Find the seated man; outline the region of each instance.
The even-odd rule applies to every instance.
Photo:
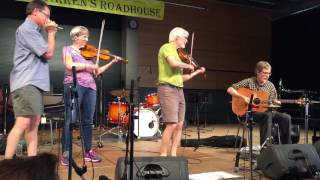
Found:
[[[254,70],[255,76],[243,80],[234,84],[226,90],[234,98],[240,99],[248,105],[250,101],[251,93],[250,95],[242,93],[238,90],[245,88],[253,94],[260,95],[256,92],[264,92],[259,94],[265,96],[260,99],[266,98],[266,102],[260,101],[262,102],[257,101],[255,96],[254,104],[258,104],[262,108],[256,107],[261,111],[252,113],[254,122],[258,122],[260,126],[260,144],[262,144],[266,141],[268,137],[271,137],[271,133],[272,123],[278,123],[280,132],[280,139],[282,144],[291,144],[291,116],[287,114],[274,111],[265,111],[267,106],[274,105],[280,105],[281,103],[277,98],[277,93],[274,84],[268,80],[271,74],[271,66],[268,62],[264,61],[259,61],[256,65]]]

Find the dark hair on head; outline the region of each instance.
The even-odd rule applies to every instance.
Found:
[[[30,2],[27,5],[26,10],[26,14],[27,16],[30,15],[33,11],[35,9],[43,10],[46,6],[47,7],[50,9],[50,8],[47,3],[42,0],[34,0]]]
[[[17,158],[8,160],[6,159],[0,162],[0,179],[3,180],[7,179],[14,180],[58,180],[60,179],[57,173],[57,171],[58,159],[56,155],[48,153],[42,153],[38,155],[30,157],[21,158]]]

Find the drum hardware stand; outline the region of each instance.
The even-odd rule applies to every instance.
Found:
[[[118,107],[118,118],[119,122],[117,126],[118,127],[114,127],[117,129],[118,133],[115,133],[113,134],[118,136],[119,143],[120,141],[121,143],[123,134],[121,126],[125,124],[124,123],[125,114],[121,114],[121,97],[117,97]],[[111,129],[110,131],[112,131]]]
[[[159,113],[161,109],[160,105],[159,108],[154,111],[155,113],[158,117],[159,128],[158,129],[156,134],[158,134],[161,138],[162,134],[161,129],[160,130],[161,125],[165,124],[162,122],[161,121],[162,115],[160,114]]]
[[[110,133],[111,134],[118,136],[119,143],[120,142],[122,141],[122,137],[124,134],[122,131],[121,125],[125,124],[124,123],[124,118],[126,117],[125,114],[121,114],[121,97],[118,96],[117,98],[118,110],[118,124],[117,126],[112,128],[109,130],[101,134],[99,137],[98,147],[101,148],[103,147],[102,141],[102,137],[105,135]],[[112,132],[116,129],[117,129],[117,133]]]
[[[69,124],[70,132],[70,142],[69,157],[68,162],[69,160],[68,171],[68,180],[72,180],[72,167],[73,167],[78,175],[82,178],[83,178],[83,174],[87,172],[87,168],[85,164],[84,158],[81,159],[83,159],[83,167],[79,168],[72,158],[72,154],[73,152],[72,150],[73,128],[75,125],[76,120],[79,119],[80,127],[80,132],[82,148],[82,156],[84,157],[83,142],[82,133],[83,133],[81,117],[80,111],[79,107],[78,96],[76,89],[77,84],[76,75],[76,67],[72,66],[73,81],[73,85],[71,86],[70,87],[71,102],[70,106],[71,110],[70,115],[70,126]]]

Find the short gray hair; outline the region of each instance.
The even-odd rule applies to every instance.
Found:
[[[86,33],[90,34],[89,33],[89,31],[86,27],[82,26],[76,26],[72,28],[70,32],[70,36],[73,41],[75,38],[76,37]]]
[[[188,38],[189,34],[188,31],[187,31],[184,29],[180,27],[176,27],[174,28],[170,31],[169,38],[169,42],[171,42],[176,41],[174,40],[178,37],[184,37]]]
[[[263,69],[270,69],[271,71],[272,68],[270,64],[266,61],[259,61],[255,66],[255,67],[254,71],[255,75],[260,72],[262,72]]]

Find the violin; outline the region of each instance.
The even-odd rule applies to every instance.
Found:
[[[200,68],[199,66],[193,58],[193,57],[189,55],[186,51],[181,48],[178,48],[177,51],[180,58],[184,63],[191,64],[194,68],[195,70]]]
[[[182,62],[189,64],[191,64],[194,68],[196,70],[201,68],[200,66],[193,57],[189,54],[183,49],[182,48],[178,48],[177,51],[178,54],[180,59],[181,59]],[[206,75],[204,72],[204,77],[206,77]]]
[[[80,49],[80,53],[85,59],[89,59],[91,60],[97,57],[98,51],[98,49],[94,48],[96,47],[90,44],[86,44],[86,46]],[[101,47],[99,55],[99,59],[104,60],[102,61],[107,61],[111,58],[116,58],[116,57],[124,63],[128,63],[128,60],[121,57],[117,56],[113,54],[108,50],[106,49],[102,49]]]

